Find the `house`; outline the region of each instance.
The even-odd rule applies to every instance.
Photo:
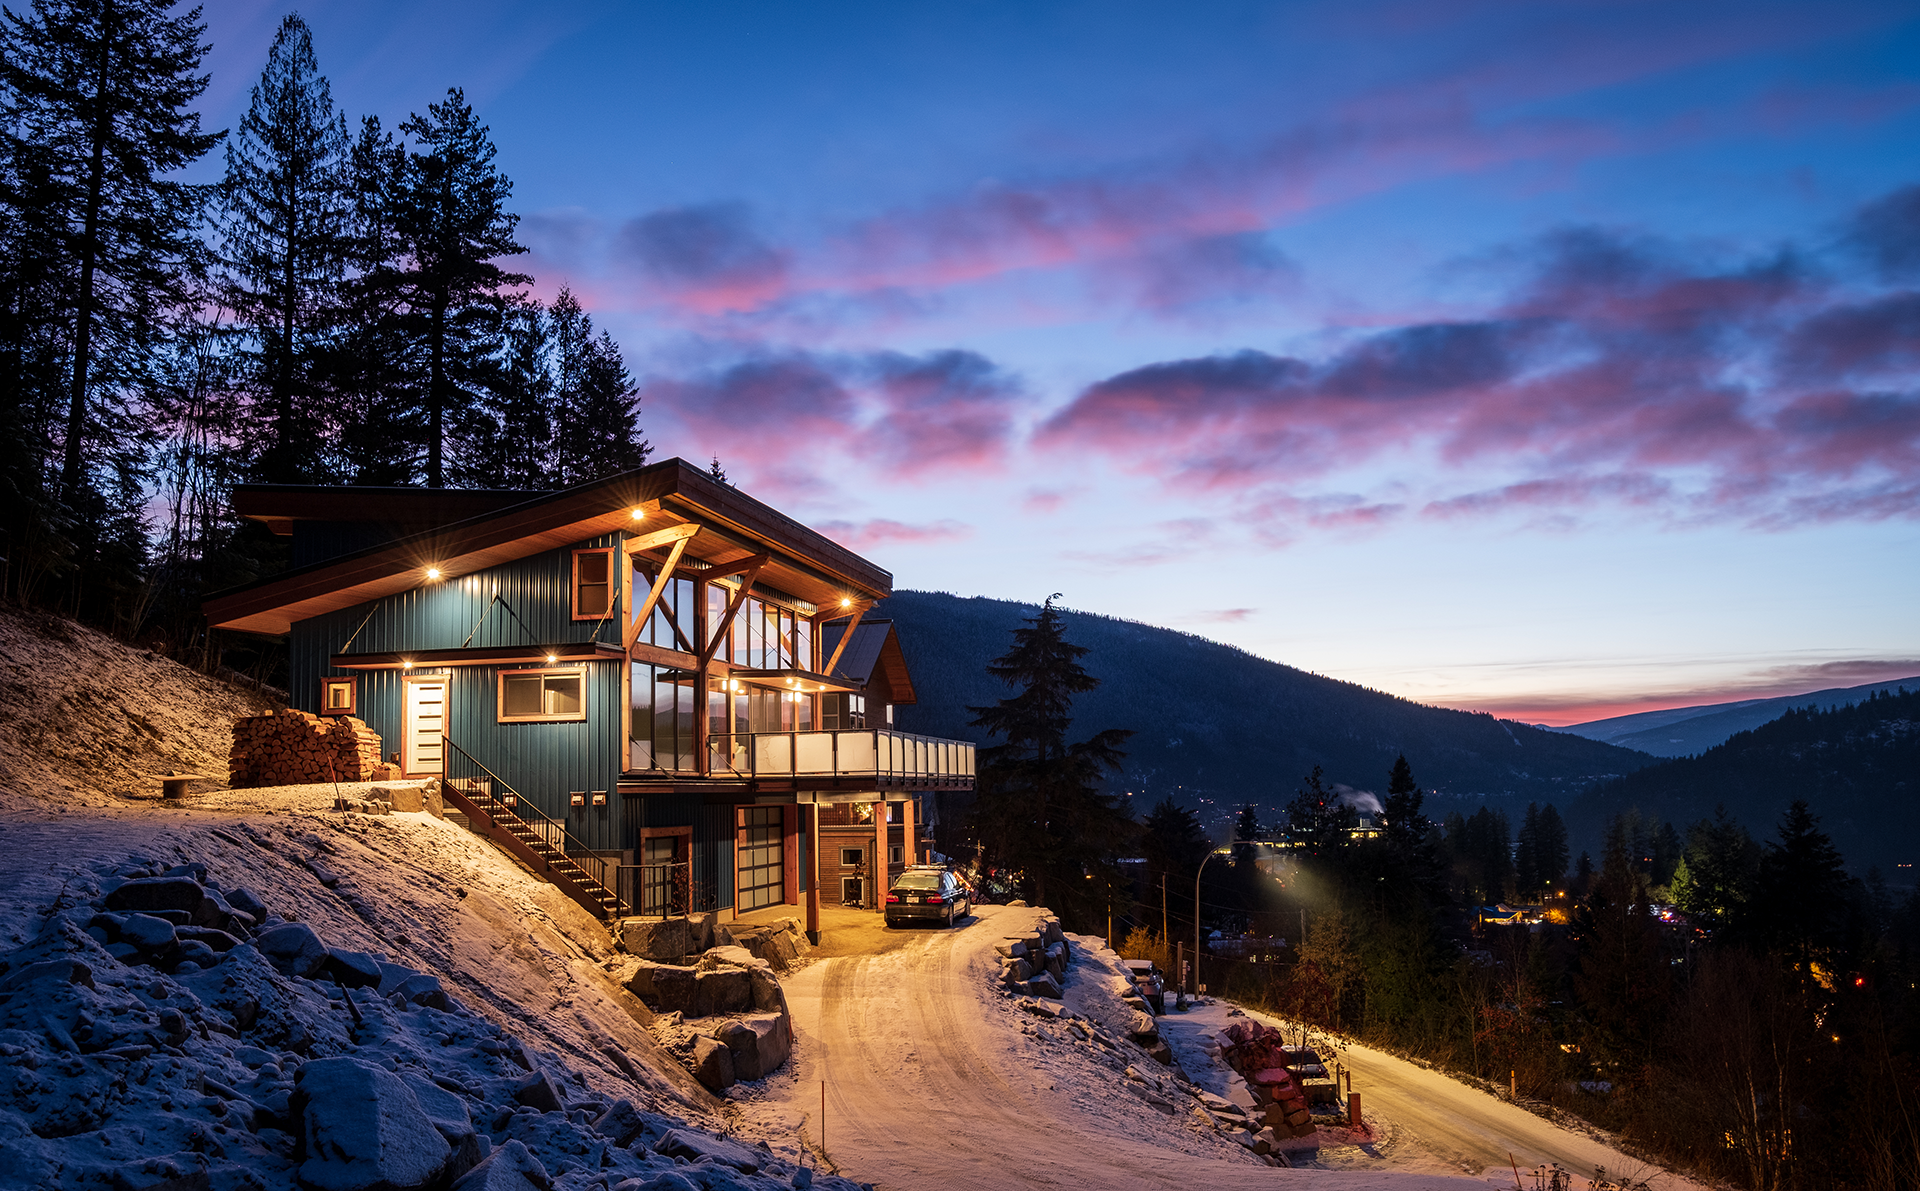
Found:
[[[889,572],[678,458],[554,493],[241,485],[233,496],[238,513],[292,539],[292,569],[206,600],[211,627],[287,638],[292,704],[303,711],[362,718],[407,775],[440,777],[446,798],[492,837],[601,916],[807,904],[815,931],[822,869],[837,873],[848,825],[867,824],[868,855],[894,853],[896,866],[920,857],[923,794],[973,788],[974,745],[894,731],[892,708],[915,697],[903,649],[891,623],[862,623],[866,611],[892,591]],[[869,907],[883,891],[869,882],[857,891]],[[845,901],[846,886],[833,879],[826,896]]]

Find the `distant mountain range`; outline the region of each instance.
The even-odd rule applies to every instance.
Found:
[[[1083,663],[1103,684],[1076,702],[1074,731],[1079,737],[1104,728],[1132,728],[1128,769],[1118,788],[1132,792],[1138,815],[1149,809],[1141,803],[1170,794],[1195,807],[1216,831],[1233,808],[1252,801],[1267,821],[1286,804],[1315,764],[1325,766],[1327,780],[1379,794],[1395,757],[1404,751],[1420,783],[1446,797],[1552,801],[1564,807],[1588,785],[1653,763],[1647,754],[1486,715],[1436,708],[1275,663],[1191,634],[1086,613],[1066,612],[1067,639],[1091,650]],[[990,704],[1011,692],[986,672],[986,663],[1011,647],[1011,633],[1038,607],[1005,601],[901,590],[869,615],[895,620],[921,702],[897,710],[901,730],[980,741],[966,707]],[[1429,806],[1436,818],[1448,808],[1437,798]]]
[[[1673,824],[1684,834],[1688,824],[1710,816],[1721,803],[1761,842],[1774,837],[1779,816],[1795,799],[1805,799],[1856,874],[1878,865],[1889,882],[1910,888],[1920,876],[1920,722],[1920,683],[1909,682],[1907,693],[1864,697],[1832,710],[1804,710],[1808,696],[1770,722],[1736,734],[1696,756],[1666,761],[1588,788],[1563,810],[1575,848],[1596,849],[1611,818],[1630,809]]]
[[[1901,688],[1920,691],[1920,676],[1847,688],[1832,688],[1798,695],[1677,708],[1618,716],[1549,730],[1567,733],[1663,757],[1694,756],[1724,742],[1738,732],[1750,730],[1777,719],[1788,710],[1812,706],[1824,710],[1864,701],[1870,694],[1891,692]]]

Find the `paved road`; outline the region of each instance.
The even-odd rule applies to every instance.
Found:
[[[1388,1173],[1361,1177],[1314,1171],[1281,1172],[1262,1165],[1200,1157],[1153,1143],[1152,1134],[1170,1123],[1134,1101],[1134,1112],[1088,1110],[1088,1100],[1059,1073],[1022,1055],[1022,1035],[998,1006],[990,984],[999,967],[990,945],[1008,932],[1025,930],[1033,912],[1007,907],[985,907],[959,930],[916,932],[906,945],[881,955],[831,958],[804,969],[785,983],[796,1026],[796,1079],[787,1086],[785,1110],[804,1119],[807,1137],[818,1140],[820,1081],[827,1082],[826,1149],[844,1174],[885,1188],[999,1191],[1010,1188],[1133,1188],[1175,1191],[1270,1188],[1281,1178],[1292,1187],[1359,1191],[1466,1186],[1451,1179]]]

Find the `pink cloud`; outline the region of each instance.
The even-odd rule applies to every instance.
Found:
[[[1440,517],[1597,504],[1661,508],[1683,517],[1741,517],[1755,523],[1919,515],[1912,477],[1920,474],[1920,351],[1920,292],[1849,303],[1786,256],[1723,271],[1693,267],[1666,250],[1589,231],[1557,234],[1540,245],[1540,264],[1513,300],[1481,320],[1406,326],[1370,334],[1324,360],[1313,361],[1253,351],[1145,365],[1091,385],[1038,429],[1034,443],[1046,451],[1092,451],[1170,483],[1238,489],[1249,520],[1283,541],[1298,525],[1350,528],[1382,524],[1401,514],[1400,502],[1301,496],[1315,477],[1411,449],[1440,461],[1439,483],[1487,469],[1534,474],[1426,501],[1422,515]],[[1835,386],[1869,367],[1880,388]]]
[[[923,524],[909,524],[889,519],[879,518],[860,522],[840,520],[816,522],[815,527],[821,532],[853,550],[860,551],[882,545],[935,543],[963,539],[974,533],[972,527],[954,520],[944,520]]]

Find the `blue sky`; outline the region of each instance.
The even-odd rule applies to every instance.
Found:
[[[1275,659],[1423,700],[1549,721],[1920,674],[1920,395],[1920,15],[1899,4],[1403,4],[328,4],[300,6],[340,104],[394,125],[459,84],[493,129],[540,294],[569,285],[621,342],[644,389],[643,424],[661,456],[721,457],[736,483],[862,549],[908,586],[1068,605],[1201,632]],[[208,124],[234,124],[286,5],[210,4]]]

